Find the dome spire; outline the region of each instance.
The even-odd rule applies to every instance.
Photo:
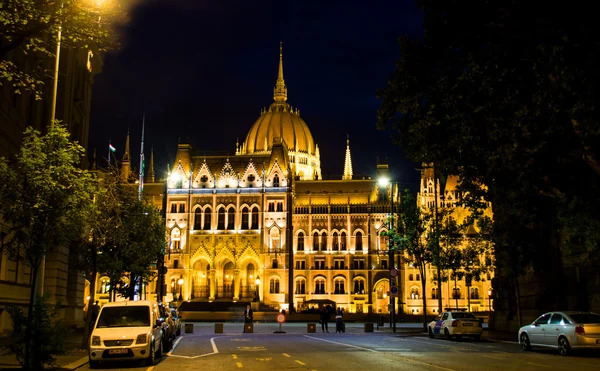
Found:
[[[282,42],[280,42],[279,65],[278,72],[278,76],[274,90],[274,100],[279,103],[283,103],[287,101],[287,88],[285,85],[283,74],[282,48]]]
[[[352,180],[353,173],[352,169],[352,165],[350,149],[349,144],[349,135],[347,135],[347,145],[345,159],[344,171],[343,180]]]

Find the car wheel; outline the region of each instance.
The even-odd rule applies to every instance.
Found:
[[[435,337],[433,332],[431,328],[429,326],[428,331],[428,333],[430,338],[434,338]]]
[[[570,345],[566,337],[560,337],[558,340],[558,346],[559,354],[563,356],[567,356],[570,352],[571,350]]]
[[[452,336],[450,334],[447,328],[445,329],[444,330],[444,335],[446,340],[452,340]]]
[[[155,362],[155,351],[154,340],[151,345],[149,355],[147,359],[146,360],[146,364],[149,366],[153,366]]]
[[[522,333],[520,337],[520,339],[521,347],[523,351],[527,351],[531,350],[531,347],[529,339],[527,334],[526,333]]]
[[[89,368],[92,369],[97,369],[99,366],[99,361],[97,361],[89,360]]]

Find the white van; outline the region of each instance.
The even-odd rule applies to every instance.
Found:
[[[101,308],[91,335],[89,353],[89,360],[90,368],[94,368],[101,362],[145,359],[148,365],[154,365],[155,357],[161,357],[163,352],[162,341],[162,322],[159,317],[158,307],[156,303],[146,300],[139,301],[127,301],[107,303]]]

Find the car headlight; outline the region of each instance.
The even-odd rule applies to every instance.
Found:
[[[92,336],[92,345],[95,346],[100,346],[101,344],[101,340],[99,336]]]
[[[136,339],[136,344],[143,344],[147,343],[147,334],[139,334]]]

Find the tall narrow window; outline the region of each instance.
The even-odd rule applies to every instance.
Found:
[[[299,279],[296,281],[295,288],[295,294],[305,294],[306,286],[306,281],[303,279]]]
[[[364,280],[355,280],[354,283],[354,294],[364,294],[365,287],[364,284]]]
[[[200,208],[196,208],[195,212],[194,213],[194,230],[200,230],[201,228],[201,217],[202,217]]]
[[[299,232],[298,237],[297,250],[304,250],[304,234],[303,232]]]
[[[276,174],[273,179],[273,187],[279,187],[280,185],[280,183],[279,176]]]
[[[270,281],[270,293],[273,294],[278,294],[279,292],[279,287],[280,283],[278,278],[272,278]]]
[[[321,234],[320,249],[322,251],[326,251],[327,249],[327,236],[326,232],[324,232]]]
[[[317,279],[315,282],[315,294],[325,294],[325,280],[323,279]]]
[[[232,230],[236,227],[234,226],[235,218],[235,210],[232,206],[228,211],[227,220],[227,228],[228,230]]]
[[[224,230],[225,228],[225,217],[226,215],[225,210],[224,208],[220,208],[218,212],[218,224],[217,229],[220,230]]]
[[[333,232],[332,239],[332,250],[336,251],[339,250],[338,232]]]
[[[179,213],[185,213],[185,203],[180,203],[179,206]]]
[[[362,249],[363,247],[362,234],[359,230],[359,232],[357,232],[355,237],[356,241],[356,249]]]
[[[314,232],[313,237],[313,251],[317,251],[318,250],[319,242],[319,236],[317,232]]]
[[[277,212],[283,212],[283,202],[279,201],[281,202],[277,202],[277,204],[276,208]]]
[[[251,228],[254,229],[259,229],[259,210],[256,206],[252,208],[251,213]]]
[[[344,280],[342,279],[336,279],[334,282],[334,294],[345,294],[345,289]]]
[[[203,229],[206,230],[210,230],[211,228],[211,220],[212,216],[211,209],[210,207],[207,207],[204,212],[204,220]]]
[[[342,251],[346,250],[346,242],[347,244],[346,232],[342,232],[341,235],[340,244],[340,248]]]
[[[249,228],[249,214],[248,209],[247,207],[243,207],[242,210],[242,214],[241,229],[244,230],[248,230]]]

